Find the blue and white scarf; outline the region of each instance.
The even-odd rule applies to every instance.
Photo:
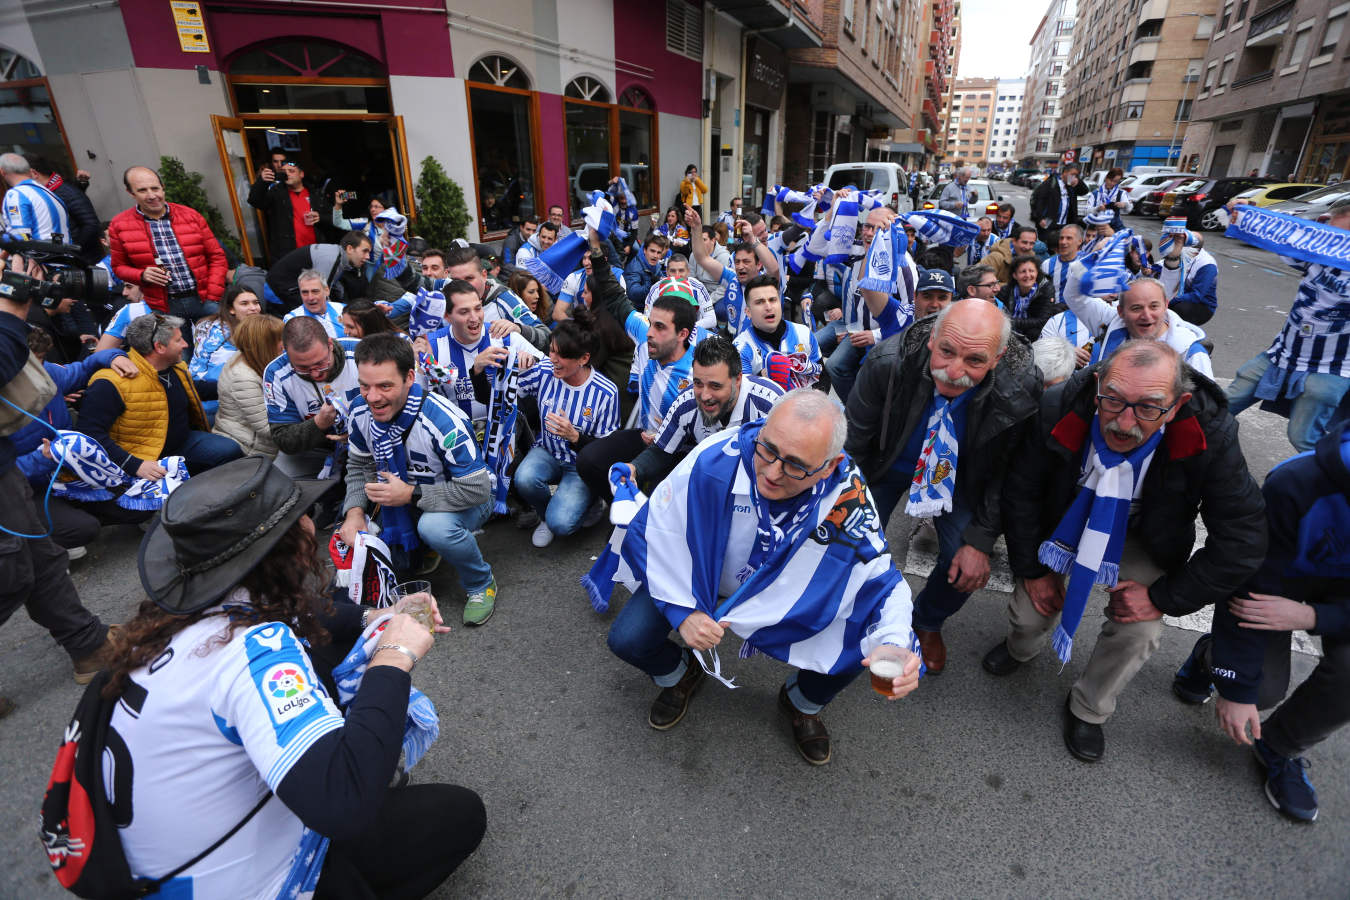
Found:
[[[916,236],[931,245],[964,247],[978,236],[979,226],[953,213],[943,210],[924,210],[910,213],[905,221],[915,229]]]
[[[620,553],[628,525],[649,499],[632,480],[627,463],[615,463],[610,469],[608,477],[614,499],[610,509],[611,524],[615,526],[609,539],[589,571],[581,577],[580,582],[594,610],[600,614],[608,611],[616,575],[621,559]],[[628,582],[629,591],[636,590],[636,582]]]
[[[1339,269],[1350,269],[1350,231],[1252,205],[1241,205],[1236,207],[1224,236],[1236,238],[1253,245],[1299,261],[1317,264]]]
[[[1094,583],[1113,588],[1119,579],[1119,566],[1127,530],[1130,505],[1163,433],[1161,428],[1139,447],[1123,455],[1110,449],[1101,433],[1099,416],[1094,416],[1090,430],[1091,441],[1085,452],[1081,489],[1049,540],[1042,543],[1038,554],[1040,561],[1055,571],[1069,576],[1060,622],[1053,635],[1053,647],[1064,664],[1071,658],[1074,634],[1080,622]]]
[[[1113,205],[1120,199],[1121,188],[1119,184],[1109,190],[1104,183],[1093,190],[1091,204],[1094,210],[1098,207],[1106,207],[1105,211],[1108,215],[1108,221],[1113,220],[1116,211]]]
[[[1033,286],[1024,296],[1022,293],[1019,285],[1014,282],[1012,286],[1011,297],[1013,304],[1011,315],[1012,319],[1021,319],[1026,318],[1031,300],[1036,293],[1037,287]]]
[[[834,203],[829,213],[813,224],[808,238],[790,257],[788,262],[794,272],[800,272],[807,261],[822,261],[830,265],[847,263],[856,237],[859,214],[859,203],[851,197],[845,197]]]
[[[408,334],[413,339],[444,327],[444,318],[446,310],[446,298],[440,290],[419,289],[410,309],[408,328]]]
[[[159,510],[171,492],[189,478],[184,457],[174,455],[157,461],[167,472],[161,479],[148,479],[130,476],[112,461],[96,441],[84,434],[68,430],[58,430],[50,445],[52,454],[59,467],[64,467],[76,477],[75,481],[55,481],[52,485],[52,493],[77,501],[96,502],[114,499],[120,507],[135,510]],[[129,485],[124,492],[116,493],[114,489]]]
[[[1168,256],[1178,239],[1183,242],[1183,249],[1178,258],[1178,292],[1186,290],[1188,264],[1196,255],[1195,249],[1199,243],[1197,236],[1185,228],[1185,218],[1181,219],[1181,224],[1179,228],[1173,224],[1174,220],[1169,218],[1166,222],[1158,244],[1159,258]]]
[[[934,391],[934,405],[925,428],[927,432],[914,472],[905,509],[907,515],[922,518],[940,515],[952,510],[956,480],[959,440],[955,432],[954,414],[973,391],[968,390],[954,398],[946,398]]]
[[[414,425],[420,412],[424,389],[414,381],[403,408],[389,423],[378,422],[372,415],[370,419],[370,446],[378,472],[390,472],[405,482],[409,482],[406,451],[404,440],[406,434]],[[382,533],[386,542],[396,545],[411,553],[421,545],[410,505],[398,506],[383,506],[381,510]]]
[[[438,351],[433,364],[423,367],[429,381],[436,379],[439,383],[452,385],[453,402],[472,420],[474,412],[474,396],[471,378],[472,367],[465,355],[465,349],[455,338],[452,332],[444,336],[444,345],[448,350],[449,361],[442,360]],[[492,346],[492,339],[485,328],[479,342],[471,350],[477,355]],[[448,376],[450,381],[438,381]]]
[[[348,654],[331,672],[338,691],[338,702],[345,710],[356,696],[370,661],[388,623],[395,613],[390,611],[371,620]],[[413,686],[410,690],[402,745],[405,769],[411,770],[439,736],[439,719],[432,701]]]
[[[1109,294],[1119,294],[1127,289],[1131,280],[1131,274],[1126,265],[1126,256],[1133,244],[1134,234],[1128,229],[1114,233],[1106,244],[1099,250],[1083,258],[1085,270],[1080,282],[1080,290],[1083,295],[1098,297]]]
[[[485,463],[492,477],[494,500],[493,513],[501,515],[508,511],[506,502],[511,480],[509,472],[515,455],[515,428],[520,372],[517,362],[517,351],[508,346],[508,355],[503,365],[498,368],[493,384],[488,410],[484,449]]]
[[[899,220],[897,218],[890,228],[877,230],[869,247],[864,262],[862,276],[859,282],[859,289],[894,293],[907,239]]]
[[[989,253],[998,239],[992,232],[984,241],[980,241],[978,235],[972,241],[967,250],[967,265],[975,265]]]
[[[666,478],[628,526],[615,580],[642,582],[663,615],[666,608],[695,609],[729,625],[747,644],[741,656],[757,651],[799,668],[833,675],[858,670],[867,649],[867,627],[880,622],[883,640],[912,647],[910,592],[891,561],[880,518],[856,466],[846,455],[832,474],[818,483],[804,502],[757,540],[758,567],[748,572],[731,597],[719,599],[722,569],[733,516],[733,497],[748,492],[755,507],[768,503],[755,492],[753,444],[764,423],[757,422],[730,429],[704,441]],[[700,664],[716,674],[721,668],[714,651],[712,668],[699,657]]]
[[[1088,226],[1094,226],[1109,225],[1114,219],[1111,210],[1102,210],[1100,211],[1093,211],[1084,217],[1084,223]]]

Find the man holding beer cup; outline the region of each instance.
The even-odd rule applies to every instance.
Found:
[[[733,680],[723,675],[718,650],[728,629],[743,637],[742,658],[757,651],[795,666],[778,694],[779,709],[790,724],[795,747],[808,763],[822,766],[831,760],[830,736],[819,715],[825,706],[876,658],[888,700],[907,696],[918,684],[920,664],[910,626],[910,591],[891,561],[881,522],[856,466],[842,450],[846,430],[843,409],[825,394],[805,387],[779,397],[766,419],[729,429],[704,441],[662,482],[626,529],[616,581],[641,583],[611,626],[607,644],[618,657],[647,673],[661,690],[651,706],[647,722],[656,730],[668,730],[683,718],[706,673],[734,688]],[[671,627],[677,629],[687,649],[669,639]]]

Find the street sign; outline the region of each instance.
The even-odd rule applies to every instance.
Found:
[[[1075,161],[1075,151],[1071,149],[1064,152],[1063,155],[1063,161],[1066,163],[1071,163]]]

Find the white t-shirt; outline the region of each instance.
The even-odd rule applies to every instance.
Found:
[[[224,618],[212,617],[193,624],[175,636],[159,659],[131,673],[131,685],[112,714],[111,725],[126,745],[125,757],[114,751],[115,785],[129,778],[133,819],[120,835],[133,874],[149,877],[163,876],[211,845],[248,814],[268,790],[275,791],[297,760],[322,736],[343,726],[344,719],[324,689],[298,639],[285,624],[269,623],[237,630],[228,644],[198,651],[223,629]],[[278,798],[272,798],[236,835],[162,889],[161,896],[199,900],[276,897],[304,865],[294,859],[306,827]]]

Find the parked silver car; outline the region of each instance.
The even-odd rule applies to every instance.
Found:
[[[1350,183],[1343,182],[1315,189],[1292,199],[1280,201],[1265,208],[1275,211],[1314,220],[1327,211],[1332,204],[1341,198],[1350,197]]]

